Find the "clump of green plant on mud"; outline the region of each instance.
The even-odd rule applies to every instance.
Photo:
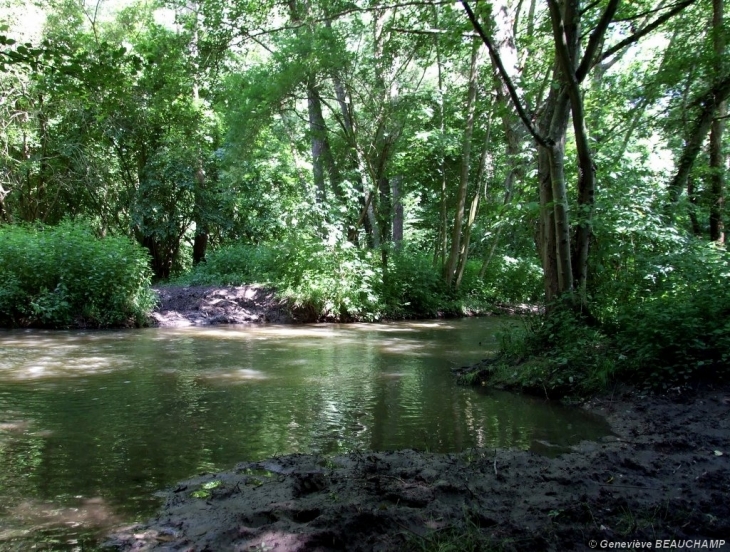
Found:
[[[464,383],[492,385],[555,398],[586,395],[599,389],[607,384],[616,368],[615,361],[616,353],[609,338],[601,331],[600,327],[587,321],[581,314],[565,304],[554,305],[547,313],[523,318],[521,326],[515,324],[499,333],[499,350],[495,356],[486,360],[462,378]]]
[[[0,326],[38,326],[60,328],[75,325],[99,327],[114,326],[141,325],[145,323],[147,314],[154,306],[154,296],[149,287],[151,274],[147,252],[126,237],[110,236],[101,239],[95,236],[91,228],[83,224],[66,221],[56,226],[0,226]]]

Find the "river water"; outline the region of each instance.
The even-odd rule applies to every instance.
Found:
[[[584,439],[595,439],[610,433],[604,420],[537,399],[456,386],[449,369],[478,361],[495,345],[495,333],[511,321],[503,317],[459,320],[337,325],[177,328],[92,332],[0,331],[0,550],[90,550],[97,535],[112,526],[146,518],[160,505],[155,493],[199,472],[227,469],[240,462],[295,452],[333,454],[360,448],[379,450],[414,448],[439,452],[460,451],[470,447],[512,447],[556,454]]]

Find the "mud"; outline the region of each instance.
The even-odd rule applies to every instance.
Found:
[[[155,519],[145,524],[119,529],[106,543],[117,550],[214,551],[273,550],[300,551],[380,551],[421,549],[429,540],[451,538],[460,550],[483,550],[492,541],[498,550],[589,550],[610,543],[651,543],[655,549],[657,539],[700,540],[708,546],[730,539],[730,386],[682,392],[676,390],[666,396],[645,396],[633,389],[594,399],[583,407],[607,417],[615,434],[599,442],[584,442],[555,459],[520,450],[471,450],[456,454],[435,454],[410,450],[393,452],[360,452],[331,458],[308,455],[293,455],[240,465],[232,471],[198,475],[166,493],[166,503]]]
[[[158,297],[158,306],[150,317],[150,326],[183,326],[220,324],[271,323],[286,323],[295,322],[285,301],[277,298],[273,290],[255,285],[233,287],[199,286],[164,286],[153,288]]]

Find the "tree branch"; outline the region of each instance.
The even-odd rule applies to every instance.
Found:
[[[412,34],[429,35],[440,35],[449,34],[453,31],[442,29],[436,29],[432,28],[428,29],[408,29],[397,27],[393,27],[389,30],[396,32]],[[475,33],[466,32],[461,34],[461,36],[467,38],[479,38],[479,35]]]
[[[677,172],[668,186],[670,205],[676,204],[683,190],[686,186],[689,174],[700,151],[705,138],[709,131],[718,106],[730,96],[730,75],[727,75],[701,97],[698,103],[703,108],[694,123],[677,166]]]
[[[649,10],[643,12],[630,17],[615,19],[614,22],[627,22],[632,21],[643,18],[649,15],[668,9],[675,7],[682,2],[668,6],[662,6]]]
[[[592,62],[598,50],[606,31],[614,16],[620,0],[610,0],[598,24],[591,34],[582,59],[576,71],[576,78],[579,83],[584,80],[592,66]]]
[[[671,10],[659,17],[653,22],[647,25],[647,26],[626,38],[607,50],[592,63],[595,66],[624,48],[636,42],[640,39],[689,6],[696,2],[696,0],[686,0],[678,4]]]
[[[479,35],[489,51],[492,59],[503,81],[509,92],[510,97],[520,118],[530,134],[540,146],[549,147],[550,145],[546,139],[539,134],[533,125],[524,108],[513,84],[502,62],[498,52],[490,39],[478,21],[474,13],[466,0],[460,0],[474,28]]]
[[[333,14],[329,14],[324,17],[313,18],[301,23],[266,29],[259,29],[254,32],[247,32],[249,37],[256,37],[288,30],[296,30],[312,23],[321,23],[342,17],[352,13],[368,13],[376,10],[380,11],[405,7],[417,6],[424,6],[428,7],[440,5],[451,5],[452,2],[448,0],[440,0],[424,1],[414,0],[412,1],[406,1],[389,4],[378,5],[373,7],[363,8],[353,5]]]

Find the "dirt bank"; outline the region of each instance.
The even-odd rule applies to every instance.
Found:
[[[274,290],[257,285],[244,286],[159,286],[153,288],[158,297],[158,306],[150,316],[149,325],[167,327],[224,324],[270,323],[354,322],[355,318],[340,319],[331,313],[324,315],[305,305],[296,307],[277,297]],[[538,306],[523,304],[498,304],[492,306],[491,311],[472,314],[533,314],[539,311]],[[464,313],[448,312],[441,312],[438,317],[464,316]]]
[[[410,451],[352,454],[331,458],[296,454],[238,466],[234,471],[202,475],[181,483],[167,494],[167,502],[156,518],[147,524],[119,530],[109,541],[118,550],[226,551],[230,550],[353,551],[420,549],[425,540],[461,532],[457,549],[482,551],[485,541],[501,542],[501,550],[590,550],[592,542],[649,542],[656,548],[656,539],[730,539],[730,388],[723,387],[659,397],[627,392],[594,400],[584,407],[606,416],[616,434],[600,443],[584,442],[571,452],[553,459],[517,450],[475,450],[449,455]]]
[[[159,304],[151,316],[151,326],[186,326],[195,325],[261,323],[267,322],[276,323],[289,323],[294,321],[285,301],[277,298],[273,290],[255,285],[233,287],[215,286],[161,286],[154,289],[158,296]]]

